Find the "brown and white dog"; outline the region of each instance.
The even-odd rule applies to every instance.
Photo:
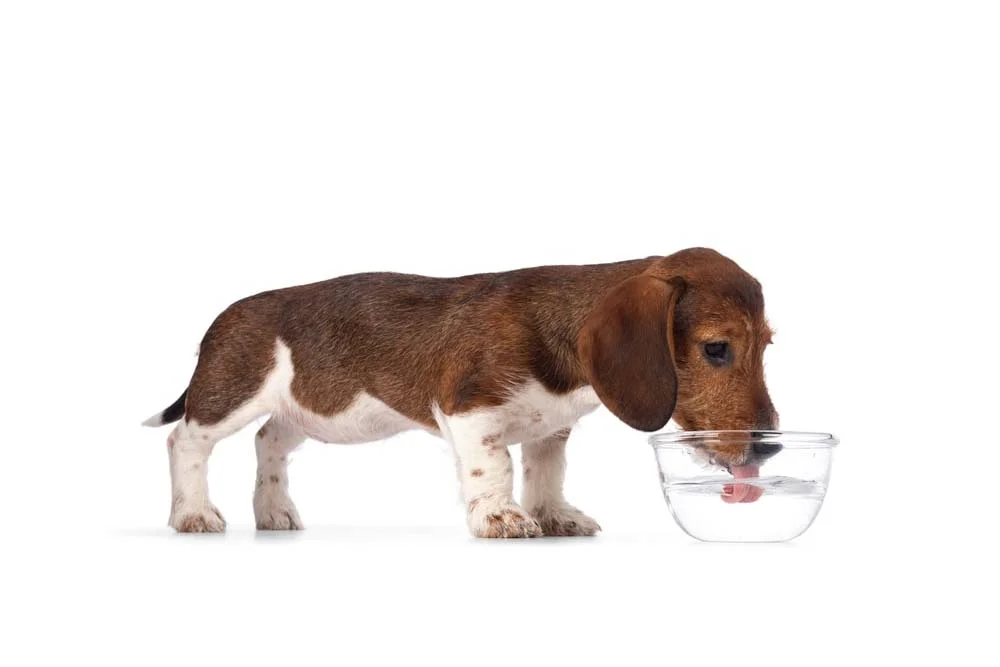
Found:
[[[453,278],[436,278],[388,273],[361,274],[258,294],[234,303],[213,322],[201,343],[198,362],[188,388],[174,404],[144,423],[153,427],[183,419],[167,438],[173,494],[169,524],[180,532],[220,532],[226,524],[207,494],[207,461],[215,443],[264,415],[271,417],[255,436],[258,465],[254,506],[257,528],[275,530],[303,528],[288,492],[287,455],[307,438],[342,444],[379,440],[409,429],[422,429],[444,438],[454,447],[472,535],[486,537],[595,534],[601,527],[562,498],[566,441],[576,421],[602,404],[629,426],[644,431],[658,431],[672,417],[684,429],[770,429],[778,424],[765,384],[762,358],[770,337],[760,284],[736,264],[713,250],[694,247],[669,256],[598,265],[541,267]],[[735,442],[712,452],[716,464],[743,471],[767,455]],[[520,507],[512,498],[513,468],[507,446],[522,443],[524,490]]]

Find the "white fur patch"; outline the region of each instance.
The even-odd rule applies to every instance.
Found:
[[[273,418],[259,430],[255,439],[255,445],[257,456],[257,478],[253,501],[253,505],[257,528],[268,530],[297,530],[303,527],[296,508],[288,493],[288,474],[289,454],[306,439],[306,435],[296,425]]]
[[[513,465],[506,447],[511,444],[537,441],[572,426],[582,416],[596,409],[601,403],[590,386],[559,396],[548,392],[538,381],[529,381],[511,392],[510,400],[500,406],[481,408],[448,417],[434,405],[434,415],[442,433],[454,448],[458,463],[458,471],[464,498],[469,507],[468,518],[470,531],[475,535],[486,537],[527,537],[543,534],[540,525],[513,501]],[[546,494],[554,498],[558,491],[547,488]],[[557,480],[554,474],[545,486],[550,486]],[[561,473],[557,479],[561,486]],[[557,494],[561,499],[561,487]]]
[[[163,412],[161,411],[143,421],[140,425],[147,427],[158,427],[163,425],[163,421],[162,416]]]
[[[591,386],[586,386],[563,395],[552,394],[536,381],[532,380],[512,391],[509,401],[499,406],[479,409],[455,415],[447,416],[445,428],[454,431],[479,433],[483,436],[496,436],[492,444],[509,445],[542,439],[558,431],[571,427],[583,416],[593,411],[602,404]],[[437,411],[436,418],[441,426],[442,415]]]
[[[360,392],[346,409],[332,416],[324,416],[316,414],[296,404],[294,408],[292,417],[309,437],[322,442],[338,444],[353,444],[385,439],[401,432],[418,429],[427,429],[424,425],[410,419],[389,407],[388,405],[364,392]]]
[[[496,417],[506,425],[503,431],[502,440],[509,444],[531,441],[546,437],[557,431],[573,426],[581,417],[593,411],[602,404],[593,389],[589,385],[563,395],[557,395],[547,391],[538,381],[530,381],[513,393],[509,402],[497,408]]]

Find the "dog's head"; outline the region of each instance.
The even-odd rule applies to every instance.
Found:
[[[733,261],[712,250],[695,247],[655,261],[646,271],[615,286],[587,317],[578,339],[578,352],[588,378],[602,402],[624,422],[639,430],[654,431],[663,427],[671,417],[686,430],[748,430],[777,428],[778,418],[766,388],[763,365],[764,350],[771,341],[760,284]],[[722,443],[713,454],[716,462],[727,467],[742,466],[767,457],[774,452],[754,452],[745,442]]]

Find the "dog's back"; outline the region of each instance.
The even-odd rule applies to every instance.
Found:
[[[198,364],[184,399],[162,413],[160,424],[186,416],[204,425],[216,424],[255,395],[274,367],[276,340],[289,347],[295,372],[290,389],[296,401],[320,416],[340,413],[361,390],[375,396],[415,422],[433,427],[432,403],[448,411],[501,402],[512,386],[533,376],[549,389],[566,392],[583,383],[569,358],[574,345],[573,332],[607,286],[641,270],[646,259],[605,265],[536,267],[514,271],[445,278],[393,273],[356,274],[305,285],[269,291],[237,301],[215,319],[201,342]]]

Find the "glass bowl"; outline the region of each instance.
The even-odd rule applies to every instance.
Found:
[[[779,542],[793,539],[805,532],[818,514],[829,483],[832,452],[839,441],[832,434],[783,431],[676,431],[652,435],[649,440],[655,451],[663,493],[672,516],[686,533],[699,540],[713,542]]]

